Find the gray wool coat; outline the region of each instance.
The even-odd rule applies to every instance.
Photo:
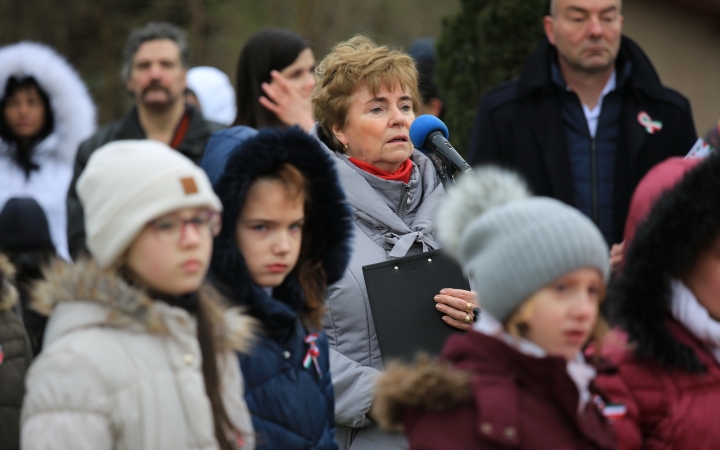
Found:
[[[403,182],[384,180],[369,174],[355,166],[342,154],[336,152],[338,174],[354,213],[355,224],[352,259],[343,278],[328,289],[328,310],[324,322],[324,330],[328,335],[330,346],[330,366],[336,399],[335,416],[337,425],[336,438],[341,449],[363,450],[368,449],[406,449],[409,444],[401,434],[382,431],[367,414],[374,400],[375,380],[383,369],[383,364],[368,300],[362,266],[436,249],[434,218],[436,211],[445,195],[443,187],[431,161],[416,149],[411,156],[414,166],[410,181],[406,186]]]

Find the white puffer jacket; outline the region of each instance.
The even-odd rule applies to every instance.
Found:
[[[37,288],[33,308],[42,313],[51,313],[45,336],[43,351],[30,368],[26,381],[27,394],[23,405],[21,443],[23,449],[152,450],[217,449],[212,411],[205,389],[195,320],[185,310],[155,301],[127,284],[113,272],[102,271],[89,261],[82,261],[73,266],[58,262],[47,273],[46,281]],[[242,435],[245,450],[255,447],[251,422],[243,397],[243,384],[237,358],[233,351],[224,351],[218,359],[224,405],[231,420]],[[214,330],[230,329],[224,342],[218,339],[218,346],[232,343],[236,348],[246,346],[252,333],[252,319],[227,312],[224,322],[215,323]]]
[[[39,170],[33,171],[28,179],[22,169],[10,158],[11,148],[14,144],[0,140],[0,211],[11,197],[32,197],[41,205],[47,217],[53,242],[59,255],[68,260],[66,198],[73,171],[74,159],[80,144],[95,131],[96,111],[88,90],[80,77],[64,59],[49,47],[37,43],[23,42],[0,48],[0,98],[4,95],[8,79],[12,76],[23,78],[32,76],[49,98],[54,120],[54,128],[49,136],[36,145],[33,151],[33,161],[39,165]]]

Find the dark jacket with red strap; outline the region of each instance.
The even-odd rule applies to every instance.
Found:
[[[419,450],[502,449],[572,450],[593,449],[615,449],[612,429],[592,401],[578,414],[579,393],[574,383],[567,373],[566,360],[555,357],[536,358],[520,352],[498,339],[472,331],[448,339],[439,363],[423,363],[411,369],[402,367],[388,370],[378,384],[378,415],[389,425],[402,424],[410,442],[411,449]]]
[[[575,188],[561,108],[560,90],[551,80],[551,64],[557,60],[557,51],[545,38],[531,55],[519,79],[501,84],[491,90],[481,100],[473,129],[467,161],[472,165],[492,163],[516,170],[527,180],[534,194],[551,197],[575,206]],[[617,242],[621,239],[631,195],[641,178],[657,163],[671,156],[683,156],[689,151],[697,137],[688,100],[678,93],[663,86],[651,62],[638,45],[623,36],[617,62],[630,62],[632,70],[623,85],[619,136],[616,151],[612,199],[613,209],[613,234]],[[645,111],[652,120],[662,121],[662,129],[651,134],[639,123],[638,114]]]

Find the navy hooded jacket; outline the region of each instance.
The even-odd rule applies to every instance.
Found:
[[[278,449],[335,449],[334,397],[329,366],[329,351],[327,336],[321,331],[317,342],[320,354],[317,360],[321,376],[313,363],[306,369],[302,364],[309,346],[305,342],[306,335],[319,330],[308,330],[301,320],[300,313],[306,299],[293,271],[270,295],[253,282],[235,238],[236,223],[251,185],[258,175],[279,164],[290,163],[302,172],[309,183],[310,208],[305,213],[305,237],[312,243],[305,257],[322,262],[328,286],[342,277],[350,258],[351,216],[331,158],[318,141],[296,127],[283,130],[265,129],[246,139],[237,140],[237,130],[231,128],[217,133],[208,145],[203,163],[215,168],[225,166],[214,187],[223,204],[222,230],[216,239],[210,273],[220,289],[238,305],[246,307],[249,314],[260,320],[263,328],[258,341],[249,355],[239,354],[245,385],[245,399],[252,415],[259,450]],[[226,137],[237,144],[228,152]]]

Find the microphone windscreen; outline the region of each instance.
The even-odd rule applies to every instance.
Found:
[[[441,131],[443,134],[446,140],[449,140],[449,132],[447,127],[441,120],[434,116],[430,115],[421,115],[415,119],[411,125],[409,130],[410,138],[415,148],[421,149],[424,145],[424,143],[428,135],[435,131]]]

